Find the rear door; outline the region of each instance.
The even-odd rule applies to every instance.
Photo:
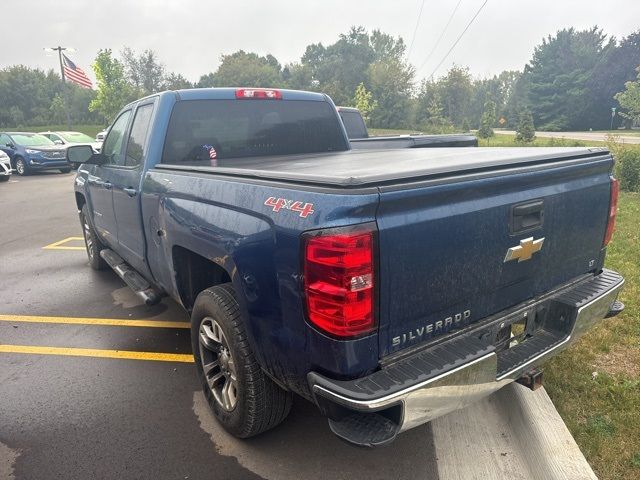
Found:
[[[126,144],[123,164],[112,169],[110,178],[112,185],[113,203],[117,226],[117,233],[119,248],[118,253],[132,266],[141,273],[147,273],[147,266],[145,262],[145,240],[139,199],[140,195],[139,189],[147,148],[148,133],[154,109],[154,103],[153,100],[137,105]]]
[[[528,171],[524,169],[473,180],[415,184],[402,189],[382,188],[379,213],[377,217],[380,239],[380,353],[384,355],[416,345],[515,305],[601,267],[602,247],[609,208],[611,157],[603,155],[587,162],[569,165],[558,162],[558,166]]]
[[[89,198],[94,226],[101,237],[111,246],[115,246],[117,242],[117,227],[113,204],[112,185],[113,174],[124,162],[125,137],[131,116],[131,110],[125,110],[115,121],[103,145],[102,153],[106,158],[106,163],[102,165],[89,167],[89,173],[87,182],[89,193]]]

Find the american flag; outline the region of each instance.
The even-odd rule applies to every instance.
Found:
[[[92,83],[83,70],[77,66],[74,62],[69,59],[66,55],[62,54],[63,66],[63,71],[66,79],[79,85],[85,88],[92,88]]]

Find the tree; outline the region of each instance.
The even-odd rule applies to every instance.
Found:
[[[96,76],[98,89],[96,96],[89,105],[89,110],[98,112],[104,121],[110,123],[121,108],[138,97],[139,93],[138,89],[129,83],[125,77],[124,66],[118,59],[114,58],[110,49],[100,50],[92,67]]]
[[[625,84],[625,90],[616,94],[615,98],[624,110],[619,114],[623,117],[628,119],[632,122],[640,122],[640,65],[637,69],[638,72],[637,81],[630,81]]]
[[[536,47],[532,59],[525,69],[528,85],[528,101],[534,120],[541,129],[552,130],[585,129],[596,126],[592,113],[594,109],[593,100],[590,95],[590,79],[600,61],[608,56],[615,47],[615,39],[609,39],[596,26],[588,30],[578,31],[572,28],[558,31],[555,36],[544,39],[542,44]]]
[[[163,83],[162,90],[175,90],[193,88],[194,84],[186,79],[183,75],[172,72],[165,76]]]
[[[485,104],[480,126],[478,133],[478,137],[485,139],[494,136],[493,126],[495,125],[496,117],[496,103],[492,100],[488,100]]]
[[[125,75],[129,82],[141,92],[140,96],[156,93],[162,90],[165,80],[165,66],[158,61],[157,56],[153,50],[147,49],[138,56],[130,47],[124,47],[121,53]]]
[[[446,116],[452,124],[459,126],[467,115],[473,91],[472,79],[467,67],[460,67],[454,65],[440,81],[440,94],[443,101],[444,111]]]
[[[518,124],[515,138],[517,142],[521,142],[526,143],[532,142],[535,138],[535,130],[534,126],[533,117],[530,110],[524,107],[519,114]]]
[[[285,66],[282,71],[283,80],[288,88],[302,90],[317,90],[318,86],[317,82],[314,81],[310,67],[299,63],[292,63]]]
[[[214,87],[277,87],[284,86],[279,64],[273,56],[262,57],[254,53],[248,53],[241,50],[229,55],[222,55],[221,59],[221,63],[212,77]]]
[[[301,60],[302,64],[308,67],[312,75],[313,80],[317,82],[319,90],[329,95],[337,105],[344,105],[349,103],[356,88],[362,82],[367,83],[367,71],[370,65],[375,59],[376,55],[370,43],[370,38],[364,27],[352,27],[348,34],[340,34],[338,41],[326,47],[321,44],[312,44],[307,47]]]
[[[370,115],[377,107],[377,102],[372,99],[372,93],[366,90],[364,83],[360,83],[356,89],[353,101],[353,103],[360,112],[365,121],[368,122]]]
[[[640,63],[640,29],[620,41],[616,48],[606,50],[606,55],[601,58],[589,77],[588,86],[591,108],[585,113],[589,118],[593,128],[608,129],[611,121],[611,107],[621,107],[614,97],[616,93],[623,91],[626,83],[636,79],[636,68]],[[614,128],[619,119],[624,117],[615,117],[614,122]]]
[[[375,127],[396,128],[406,128],[409,122],[410,100],[413,85],[412,81],[414,72],[412,67],[408,67],[396,59],[387,59],[378,61],[370,65],[367,71],[368,81],[370,89],[377,106],[371,113],[371,125]]]

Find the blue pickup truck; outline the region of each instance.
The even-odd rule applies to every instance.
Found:
[[[612,176],[613,157],[600,148],[456,148],[352,150],[336,108],[325,94],[285,90],[224,88],[171,91],[147,97],[124,107],[110,128],[99,155],[88,146],[69,146],[68,161],[80,165],[75,182],[75,195],[91,268],[111,268],[150,305],[169,295],[191,314],[193,352],[199,377],[214,415],[230,433],[245,439],[278,425],[289,413],[293,393],[316,403],[334,433],[354,445],[375,446],[391,442],[399,433],[474,402],[515,380],[535,389],[541,380],[540,363],[569,346],[594,324],[623,310],[617,298],[624,278],[604,267],[606,249],[615,224],[618,184]]]

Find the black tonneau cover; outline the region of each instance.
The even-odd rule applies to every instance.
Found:
[[[377,136],[365,138],[349,139],[352,149],[404,148],[429,148],[452,147],[477,147],[479,143],[476,136],[468,134],[443,134],[441,135],[406,135],[384,136]]]
[[[348,188],[378,185],[393,182],[443,177],[463,174],[572,160],[588,160],[608,154],[606,148],[566,147],[561,148],[541,147],[522,147],[452,148],[431,149],[355,150],[331,153],[260,157],[226,160],[218,158],[216,167],[203,163],[178,164],[159,164],[155,168],[172,170],[191,171],[224,175],[296,182]]]

